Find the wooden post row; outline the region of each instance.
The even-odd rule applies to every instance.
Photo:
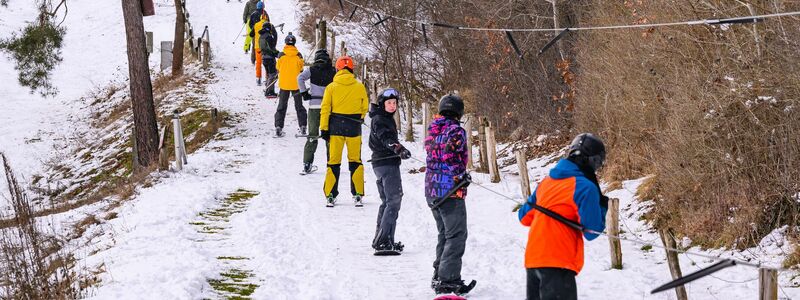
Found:
[[[486,130],[487,140],[487,149],[488,153],[489,167],[490,181],[493,183],[497,183],[501,181],[498,164],[497,163],[496,141],[495,136],[495,131],[490,122]]]
[[[682,277],[682,272],[680,266],[677,252],[673,251],[666,250],[667,261],[673,280]],[[659,232],[662,242],[665,247],[675,249],[677,245],[669,229],[660,229]],[[679,286],[675,288],[676,296],[678,300],[687,300],[688,298],[686,290],[684,286]]]
[[[619,198],[611,198],[608,203],[607,228],[610,235],[615,236],[619,236],[620,232],[619,227]],[[623,268],[622,257],[621,244],[619,239],[609,238],[611,258],[611,268],[620,270]]]
[[[777,270],[765,268],[761,268],[759,271],[759,300],[778,300],[778,275]]]
[[[478,128],[479,142],[480,166],[476,171],[483,173],[488,173],[488,156],[487,147],[486,128],[485,124],[487,119],[484,117],[478,117]]]
[[[519,170],[520,184],[522,196],[526,199],[531,196],[530,182],[528,173],[526,152],[526,148],[520,148],[515,151],[516,160]]]
[[[474,167],[472,153],[473,138],[472,134],[473,122],[473,114],[465,114],[465,123],[464,127],[467,137],[467,150],[468,154],[467,167],[468,170],[474,170]]]

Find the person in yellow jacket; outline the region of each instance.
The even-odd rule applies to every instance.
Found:
[[[347,145],[349,168],[351,175],[351,192],[357,207],[362,206],[362,198],[364,194],[364,173],[361,158],[361,127],[364,118],[369,108],[369,100],[365,86],[355,78],[353,71],[355,62],[348,56],[343,56],[337,59],[336,66],[337,72],[332,82],[325,89],[321,105],[320,120],[320,136],[329,143],[329,154],[326,175],[323,190],[327,200],[327,207],[333,207],[338,193],[338,184],[343,148]]]
[[[284,135],[283,129],[290,93],[293,98],[295,110],[297,114],[298,123],[300,134],[306,135],[307,113],[303,103],[302,95],[299,91],[299,87],[297,77],[302,71],[304,64],[303,57],[295,46],[296,39],[290,31],[285,40],[285,46],[282,52],[278,54],[276,65],[278,73],[279,101],[275,116],[276,137],[280,137]]]

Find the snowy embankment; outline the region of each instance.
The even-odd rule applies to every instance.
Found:
[[[92,296],[97,299],[198,299],[240,295],[260,299],[431,299],[433,294],[429,287],[436,237],[435,224],[423,196],[424,173],[411,173],[423,164],[409,159],[402,166],[405,193],[395,236],[407,246],[401,257],[374,257],[370,246],[379,202],[371,166],[365,163],[366,195],[364,208],[353,207],[344,192],[335,208],[325,208],[322,192],[323,171],[300,177],[303,140],[291,137],[297,128],[295,114],[290,110],[286,122],[287,138],[272,139],[275,102],[263,99],[261,88],[255,86],[253,69],[239,42],[230,45],[241,26],[242,3],[215,1],[188,2],[194,28],[209,26],[212,38],[213,68],[217,81],[208,87],[210,105],[233,114],[232,128],[221,129],[224,136],[192,154],[184,171],[162,179],[151,187],[139,189],[136,197],[115,210],[118,217],[88,231],[107,233],[90,240],[90,246],[80,250],[86,267],[102,266],[101,283]],[[470,299],[524,299],[525,273],[522,264],[528,229],[519,225],[512,210],[515,205],[473,184],[467,200],[469,233],[462,277],[479,281]],[[674,299],[674,292],[650,295],[649,290],[670,279],[663,251],[623,242],[624,270],[610,270],[608,239],[602,237],[586,244],[586,266],[577,279],[581,299]],[[757,294],[757,271],[737,266],[686,286],[692,299],[754,299]],[[97,20],[87,12],[105,8],[103,15],[121,15],[118,2],[70,1],[73,26],[67,38],[124,41],[122,29]],[[123,56],[111,48],[98,51],[97,70],[108,76],[89,80],[84,66],[68,64],[67,56],[90,53],[73,42],[65,47],[65,62],[59,70],[69,70],[76,83],[75,98],[90,88],[127,73]],[[640,181],[629,181],[608,196],[620,198],[622,229],[625,237],[658,243],[658,237],[639,219],[646,206],[633,198]],[[43,116],[34,113],[41,104],[27,105],[25,89],[14,91],[15,115],[31,115],[40,124],[30,128],[48,128],[59,133],[68,116],[88,113],[60,103]],[[15,120],[2,122],[2,142],[11,141],[22,173],[32,172],[37,160],[48,157],[50,149],[42,144],[30,152],[21,148],[29,134],[7,132],[25,117],[14,115]],[[776,233],[777,241],[767,238],[760,247],[740,253],[718,253],[724,255],[756,257],[777,266],[782,252],[790,250],[782,235]],[[284,32],[299,32],[295,0],[267,1],[267,9],[275,23],[286,23]],[[487,175],[474,174],[475,182],[501,193],[521,200],[515,165],[503,169],[503,182],[491,185]],[[169,39],[171,7],[159,0],[158,16],[146,20],[146,29],[157,31],[156,41]],[[538,181],[546,175],[554,157],[544,157],[528,162],[531,180]],[[791,274],[781,275],[781,297],[800,298],[800,289],[788,287]],[[680,256],[685,274],[711,262]],[[416,159],[425,158],[420,142],[407,145]],[[324,171],[324,150],[320,146],[315,164]],[[347,187],[348,173],[343,170],[343,192]],[[300,43],[300,51],[308,54],[310,46]],[[371,156],[365,141],[362,158]],[[88,27],[86,35],[78,35],[80,26]],[[97,33],[107,30],[108,38],[97,37]]]

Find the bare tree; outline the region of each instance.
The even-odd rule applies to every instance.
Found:
[[[135,141],[136,156],[140,166],[145,167],[158,161],[158,142],[157,123],[154,105],[151,79],[148,64],[148,54],[146,48],[142,16],[142,8],[140,0],[122,0],[122,4],[127,43],[131,97],[134,119]]]
[[[183,58],[184,46],[185,24],[185,17],[183,7],[182,0],[175,0],[176,14],[175,27],[174,42],[173,47],[172,76],[175,77],[182,75],[183,71]]]

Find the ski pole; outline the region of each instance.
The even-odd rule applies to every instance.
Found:
[[[295,134],[295,138],[303,138],[314,139],[319,139],[322,137],[320,136],[314,136],[298,134]]]
[[[400,156],[398,155],[392,155],[390,156],[377,158],[375,159],[371,159],[366,162],[372,162],[384,160],[395,158],[400,158]]]
[[[442,205],[444,202],[448,200],[450,196],[456,192],[468,182],[471,182],[468,180],[464,180],[460,182],[450,190],[449,190],[447,194],[434,203],[431,207],[431,210],[435,209]]]
[[[242,28],[241,28],[239,33],[237,35],[235,39],[232,43],[233,44],[235,44],[239,37],[240,37],[243,30],[246,24],[243,24]]]

